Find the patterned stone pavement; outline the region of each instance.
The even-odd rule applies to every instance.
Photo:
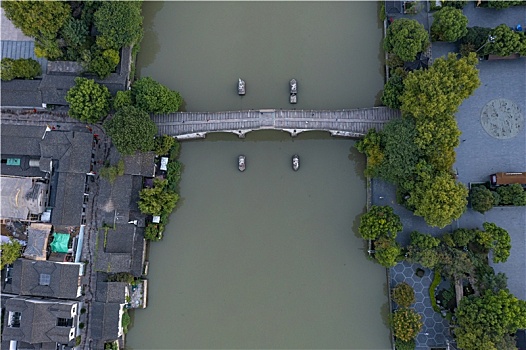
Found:
[[[418,264],[413,264],[406,262],[402,262],[390,269],[390,288],[394,287],[401,282],[405,282],[412,286],[415,292],[415,304],[411,307],[422,316],[423,327],[416,339],[417,350],[423,350],[432,347],[447,347],[447,341],[452,342],[452,338],[446,335],[448,334],[449,322],[441,314],[434,311],[431,304],[429,296],[429,288],[433,279],[433,272],[427,268],[423,268]],[[421,278],[415,274],[418,268],[424,269],[424,274]],[[396,305],[393,301],[392,309],[396,309]]]

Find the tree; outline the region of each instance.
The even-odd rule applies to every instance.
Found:
[[[0,258],[1,262],[0,263],[0,270],[4,269],[5,266],[14,262],[21,256],[22,249],[22,245],[15,239],[11,238],[9,242],[2,242],[0,245],[0,252],[1,250]]]
[[[456,41],[467,34],[467,28],[468,20],[461,10],[450,6],[442,7],[442,8],[433,15],[433,22],[431,28],[431,36],[433,40],[452,42]]]
[[[364,172],[367,176],[377,176],[379,171],[379,167],[383,161],[384,157],[383,152],[381,148],[381,143],[382,135],[379,131],[378,133],[374,128],[370,128],[364,138],[359,140],[355,145],[356,149],[367,156],[367,163],[366,168]]]
[[[17,27],[21,29],[24,34],[34,38],[38,41],[45,39],[55,40],[58,32],[71,17],[71,8],[67,2],[59,1],[2,1],[1,5],[5,12],[6,17]]]
[[[455,314],[457,320],[458,326],[455,330],[458,347],[466,350],[491,349],[497,349],[497,344],[501,343],[503,338],[514,333],[519,329],[526,328],[526,301],[520,300],[515,297],[507,290],[500,290],[496,293],[490,290],[485,292],[482,296],[471,295],[462,299]]]
[[[152,241],[158,241],[162,239],[162,234],[164,230],[164,225],[162,224],[158,224],[150,223],[146,226],[145,231],[145,239]]]
[[[101,79],[108,77],[112,72],[114,72],[120,60],[119,52],[115,50],[111,49],[107,49],[102,51],[98,50],[95,51],[95,57],[90,60],[88,64],[88,71],[89,71],[95,74]]]
[[[395,54],[401,59],[405,61],[413,61],[416,57],[417,53],[425,50],[429,45],[429,39],[428,34],[423,25],[417,21],[403,18],[394,20],[387,30],[386,37],[384,40],[384,49]]]
[[[478,212],[483,213],[493,208],[494,202],[494,197],[492,193],[489,189],[484,186],[476,186],[471,189],[471,193],[470,197],[473,210]]]
[[[407,113],[415,118],[441,116],[454,114],[464,99],[470,96],[480,84],[478,73],[476,66],[478,59],[474,53],[468,56],[457,59],[455,54],[450,53],[446,59],[442,58],[436,59],[431,67],[426,70],[420,70],[414,71],[408,74],[404,81],[404,92],[400,99],[402,103],[401,108],[402,112]]]
[[[362,215],[360,221],[359,231],[364,239],[375,239],[382,236],[387,236],[393,238],[395,238],[398,232],[402,231],[402,224],[399,216],[395,214],[392,207],[388,206],[379,206],[373,205],[368,212]]]
[[[138,151],[144,152],[151,151],[154,146],[154,137],[157,132],[157,127],[148,114],[132,106],[128,106],[121,109],[110,119],[104,122],[104,128],[119,152],[126,155],[133,154]]]
[[[400,308],[394,312],[392,318],[393,332],[395,337],[403,341],[410,341],[416,338],[422,327],[421,317],[414,309],[406,308]]]
[[[493,255],[493,262],[496,263],[502,262],[506,262],[510,254],[511,246],[511,239],[508,232],[502,228],[497,226],[493,223],[485,222],[483,225],[485,231],[490,234],[492,239]]]
[[[379,264],[387,268],[393,267],[401,260],[402,252],[400,244],[397,243],[394,238],[386,236],[380,236],[374,243],[375,252],[374,255]]]
[[[41,75],[41,67],[38,61],[30,58],[26,59],[22,58],[18,59],[4,58],[1,61],[1,80],[8,81],[17,78],[28,79],[32,79],[40,75]]]
[[[171,212],[177,203],[179,196],[177,193],[170,191],[166,189],[167,181],[155,179],[153,188],[145,188],[140,191],[139,195],[140,199],[138,203],[139,208],[143,214],[156,215],[167,215]]]
[[[449,173],[441,172],[434,176],[429,176],[421,181],[417,182],[407,201],[409,205],[415,208],[414,215],[423,216],[428,225],[442,228],[451,223],[454,219],[458,219],[464,212],[467,204],[468,189],[461,183],[456,182]]]
[[[402,69],[397,69],[391,76],[385,85],[381,99],[382,103],[387,106],[394,109],[399,109],[401,105],[399,98],[403,93],[404,86],[403,81],[406,74],[404,74]]]
[[[182,102],[182,99],[178,92],[169,90],[168,88],[149,77],[138,79],[132,86],[132,98],[134,101],[136,107],[141,109],[148,113],[159,113],[157,114],[176,112],[179,108]]]
[[[411,238],[410,244],[407,249],[408,249],[408,256],[410,261],[418,262],[424,267],[432,269],[439,263],[439,257],[437,248],[441,240],[428,234],[424,234],[417,231],[413,231],[410,236]]]
[[[94,23],[101,35],[97,37],[97,45],[104,49],[113,49],[118,50],[123,47],[138,43],[141,39],[143,34],[142,25],[143,18],[141,15],[141,1],[104,1],[94,13]]]
[[[415,144],[431,165],[438,171],[450,171],[455,161],[456,155],[454,150],[459,144],[459,138],[461,134],[454,116],[446,114],[447,115],[437,115],[433,117],[421,117],[416,120],[416,128],[417,132],[414,140]]]
[[[78,77],[75,80],[75,86],[68,91],[65,98],[69,105],[69,115],[73,118],[89,123],[95,123],[99,121],[108,114],[110,106],[111,95],[107,87],[96,83],[95,80]]]
[[[401,187],[407,191],[412,189],[416,165],[421,154],[415,142],[416,135],[415,122],[413,118],[399,118],[391,121],[383,128],[381,142],[383,146],[382,152],[383,156],[383,160],[378,167],[377,175],[382,178]]]
[[[505,24],[501,24],[492,30],[491,35],[494,39],[493,42],[489,42],[487,46],[487,51],[490,53],[501,56],[507,56],[516,53],[521,53],[521,54],[526,52],[526,46],[525,48],[526,41],[524,41],[524,33],[520,32],[517,32],[513,30]]]
[[[393,301],[402,307],[408,307],[415,302],[415,295],[414,290],[407,282],[403,282],[398,284],[394,287],[392,291],[392,295]]]

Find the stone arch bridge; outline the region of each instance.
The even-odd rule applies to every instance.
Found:
[[[168,114],[152,115],[152,119],[157,125],[159,134],[169,135],[181,140],[185,139],[204,138],[208,132],[228,132],[236,134],[243,139],[248,132],[259,130],[283,130],[294,136],[306,131],[326,131],[336,136],[360,138],[364,136],[370,128],[381,130],[388,121],[400,117],[400,111],[384,107],[372,107],[372,108],[337,110],[295,110],[269,109],[215,112],[179,112]]]

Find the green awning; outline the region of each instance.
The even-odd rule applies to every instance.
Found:
[[[20,166],[21,162],[20,158],[8,158],[6,164],[7,165],[16,166]]]
[[[53,233],[53,241],[51,244],[51,248],[52,252],[59,253],[67,253],[68,251],[68,245],[70,237],[70,235],[69,234],[59,233]]]

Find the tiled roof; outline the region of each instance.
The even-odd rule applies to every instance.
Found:
[[[77,264],[65,264],[49,261],[37,261],[25,259],[17,259],[13,265],[11,293],[22,295],[48,297],[52,298],[71,299],[77,298],[77,292],[79,284],[79,274],[80,266]],[[49,285],[41,285],[41,274],[49,275]]]

